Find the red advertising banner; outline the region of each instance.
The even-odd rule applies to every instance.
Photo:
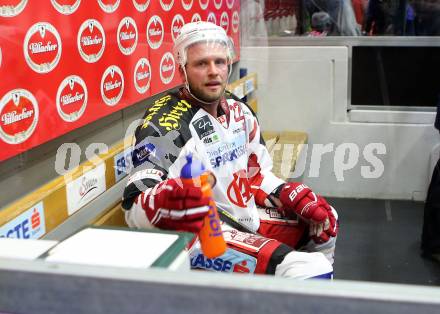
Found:
[[[7,159],[98,119],[136,103],[153,95],[179,85],[181,81],[172,52],[173,40],[183,24],[197,20],[208,20],[222,26],[233,40],[239,59],[239,0],[27,0],[0,0],[0,73],[2,80],[0,87],[0,161]]]

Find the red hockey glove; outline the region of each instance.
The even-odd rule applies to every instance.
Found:
[[[320,243],[328,241],[329,237],[335,237],[338,231],[337,220],[330,205],[321,197],[312,192],[310,188],[303,184],[292,182],[291,183],[287,183],[282,187],[279,198],[283,206],[283,209],[287,211],[293,212],[308,221],[310,225],[310,233],[315,242]]]
[[[204,217],[208,214],[209,208],[209,198],[203,196],[200,187],[182,185],[181,181],[177,179],[168,179],[158,184],[152,188],[140,194],[137,200],[141,201],[142,207],[145,211],[150,222],[155,226],[162,229],[173,230],[186,231],[198,233],[202,227]]]

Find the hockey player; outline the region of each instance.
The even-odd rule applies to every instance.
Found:
[[[192,267],[217,271],[261,273],[301,279],[320,277],[329,279],[332,275],[333,256],[338,228],[336,211],[320,196],[312,192],[309,187],[299,183],[286,183],[271,172],[272,162],[261,135],[257,119],[251,110],[237,98],[225,90],[230,71],[234,51],[232,43],[222,28],[207,22],[197,22],[184,25],[174,44],[174,53],[184,84],[182,88],[172,91],[148,105],[142,122],[135,132],[136,144],[132,155],[134,168],[129,177],[122,204],[128,225],[137,228],[152,227],[198,233],[208,212],[208,200],[202,194],[200,188],[182,185],[178,177],[189,153],[200,159],[209,171],[215,175],[217,182],[213,189],[214,197],[219,210],[227,213],[232,219],[222,225],[223,233],[228,246],[226,253],[213,260],[204,257],[197,242],[190,251]]]

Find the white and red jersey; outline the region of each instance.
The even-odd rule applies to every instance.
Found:
[[[260,133],[260,128],[256,117],[248,106],[229,93],[221,100],[218,117],[214,117],[198,106],[194,106],[181,90],[168,93],[150,104],[143,118],[143,122],[135,132],[136,142],[132,157],[134,169],[131,174],[124,194],[123,207],[127,210],[131,208],[135,196],[165,179],[179,177],[188,154],[193,154],[194,158],[199,158],[208,170],[215,174],[217,181],[213,190],[214,198],[218,207],[227,211],[253,231],[258,231],[260,221],[256,203],[262,205],[266,196],[285,182],[271,173],[272,161]],[[145,225],[141,220],[145,219],[144,215],[133,213],[126,214],[133,225],[140,227]]]

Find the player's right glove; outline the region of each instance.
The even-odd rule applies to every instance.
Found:
[[[307,186],[300,183],[293,182],[284,184],[279,194],[279,198],[283,206],[283,210],[292,212],[298,215],[308,221],[310,226],[311,236],[315,242],[320,243],[328,241],[329,237],[336,237],[338,230],[338,224],[331,207],[321,196],[317,195]]]
[[[161,229],[193,232],[198,233],[202,227],[204,217],[208,214],[209,208],[209,198],[203,196],[200,187],[183,185],[179,179],[168,179],[159,183],[155,186],[142,193],[137,197],[136,202],[141,202],[141,205],[145,212],[150,223]]]

